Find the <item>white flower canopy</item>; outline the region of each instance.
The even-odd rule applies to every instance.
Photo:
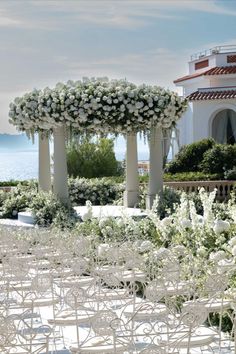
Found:
[[[186,108],[186,101],[184,101],[175,93],[156,86],[149,86],[145,85],[137,86],[125,80],[112,80],[104,79],[85,79],[82,81],[68,81],[67,84],[58,83],[54,89],[47,88],[40,90],[34,90],[19,98],[17,97],[10,105],[10,122],[14,125],[21,131],[27,131],[32,133],[42,131],[50,131],[56,126],[64,125],[69,128],[75,131],[92,133],[96,134],[101,133],[125,133],[149,130],[153,126],[159,126],[165,129],[170,128],[179,119]]]
[[[138,199],[138,169],[136,132],[150,132],[150,167],[149,188],[147,206],[151,206],[156,195],[162,188],[162,130],[171,129],[187,108],[187,101],[183,100],[175,93],[157,86],[142,85],[138,86],[125,80],[110,80],[106,78],[94,79],[96,78],[79,81],[69,81],[65,84],[59,83],[52,89],[35,90],[15,99],[10,105],[10,121],[18,130],[23,131],[32,136],[38,132],[41,137],[39,141],[39,187],[44,190],[51,190],[51,184],[48,136],[53,132],[54,140],[54,175],[53,190],[61,199],[67,202],[68,198],[66,158],[65,147],[65,129],[73,133],[87,134],[106,134],[110,133],[126,135],[127,143],[126,166],[126,190],[124,194],[124,205],[129,207],[137,205]]]

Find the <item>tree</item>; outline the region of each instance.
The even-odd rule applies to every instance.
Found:
[[[91,138],[84,138],[79,141],[74,141],[70,143],[67,149],[67,160],[68,172],[69,176],[78,177],[76,176],[88,178],[100,177],[117,176],[122,174],[121,162],[117,161],[114,152],[114,143],[112,139],[105,138],[101,138],[96,141],[92,141]]]

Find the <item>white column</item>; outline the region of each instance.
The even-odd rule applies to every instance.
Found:
[[[129,133],[131,134],[127,134],[126,149],[126,189],[124,193],[124,206],[129,207],[133,207],[138,203],[139,191],[139,183],[138,168],[137,145],[137,138],[135,133]]]
[[[38,176],[39,190],[45,191],[47,192],[51,190],[51,183],[50,164],[50,154],[49,143],[49,139],[45,134],[41,133],[39,133],[39,169]]]
[[[53,132],[54,134],[54,194],[56,194],[61,200],[63,202],[68,205],[68,195],[67,172],[66,150],[65,139],[65,130],[64,126],[60,127],[56,127]]]
[[[150,136],[149,147],[150,151],[149,164],[150,164],[149,169],[149,179],[147,196],[146,201],[146,205],[147,209],[151,209],[154,201],[157,194],[162,191],[163,187],[163,163],[162,140],[162,129],[158,127],[154,127],[151,129]]]

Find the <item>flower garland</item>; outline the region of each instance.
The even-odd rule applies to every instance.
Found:
[[[175,124],[187,108],[187,101],[183,100],[175,93],[157,86],[151,86],[145,85],[137,86],[124,80],[112,80],[104,79],[83,79],[83,81],[68,81],[67,84],[58,83],[54,89],[47,88],[40,90],[34,90],[19,98],[18,97],[10,104],[9,121],[21,131],[31,132],[32,133],[40,131],[50,131],[56,126],[64,125],[73,130],[79,132],[98,133],[125,133],[143,131],[147,131],[153,126],[160,126],[164,129],[168,129]]]

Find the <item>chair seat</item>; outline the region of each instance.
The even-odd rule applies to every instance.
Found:
[[[205,346],[209,345],[214,341],[216,337],[216,333],[212,330],[208,328],[204,327],[200,327],[197,329],[192,333],[191,332],[190,339],[189,338],[188,330],[186,327],[186,331],[180,331],[173,334],[169,333],[169,339],[166,334],[159,336],[162,338],[159,342],[159,344],[163,345],[167,345],[172,348],[187,348],[188,346],[191,348]]]
[[[65,312],[61,312],[60,315],[57,316],[53,319],[48,319],[48,323],[51,325],[64,326],[72,326],[77,325],[83,323],[87,323],[91,321],[95,315],[96,314],[92,311],[78,311],[76,316],[74,312],[70,311],[63,311]]]
[[[54,298],[48,297],[50,298],[44,297],[46,298],[34,298],[25,300],[22,302],[17,305],[19,305],[26,308],[37,307],[41,307],[53,305],[54,305],[60,302],[59,298]]]
[[[126,317],[131,318],[138,321],[147,320],[157,320],[160,316],[168,313],[168,311],[167,307],[163,304],[156,304],[149,302],[145,302],[147,303],[141,303],[135,304],[135,306],[132,305],[128,305],[123,312]]]
[[[204,305],[207,310],[209,313],[216,312],[220,312],[224,310],[229,309],[231,306],[231,301],[227,300],[217,299],[212,298],[214,299],[201,298],[194,301],[189,301],[185,302],[183,306],[185,306],[191,304],[199,304]]]
[[[124,353],[128,348],[129,344],[125,342],[124,343],[120,342],[120,341],[115,344],[117,345],[112,344],[112,339],[105,339],[101,337],[94,337],[86,342],[86,344],[85,344],[78,348],[78,347],[71,345],[70,350],[72,354],[81,353],[111,353],[109,354],[118,353]]]

